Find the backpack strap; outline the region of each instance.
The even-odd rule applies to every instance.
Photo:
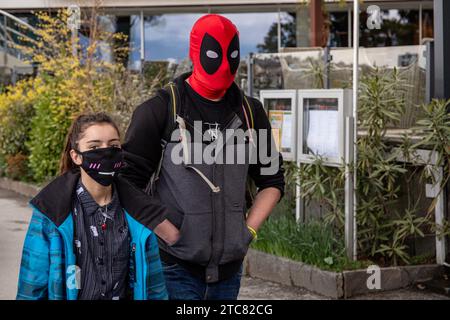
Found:
[[[181,107],[180,99],[178,90],[174,82],[169,82],[167,86],[163,89],[169,94],[169,102],[168,104],[169,108],[167,116],[166,121],[164,132],[161,139],[161,144],[164,148],[170,140],[173,131],[177,125],[176,119],[177,119],[178,112]]]
[[[243,101],[242,108],[247,127],[249,131],[249,138],[250,142],[254,145],[253,133],[252,130],[255,129],[254,124],[254,122],[253,109],[249,101],[244,93],[242,91],[243,97]]]
[[[244,92],[242,92],[243,96],[243,102],[242,107],[248,130],[255,129],[254,124],[254,117],[252,107],[249,101]],[[245,193],[246,207],[248,211],[251,208],[255,200],[257,189],[253,181],[247,176],[246,183],[246,191]],[[251,133],[250,136],[250,142],[254,143],[253,138]]]
[[[252,108],[245,94],[243,94],[243,102],[244,102],[242,106],[244,114],[246,120],[247,128],[250,129],[254,129],[254,120]],[[248,109],[248,115],[247,113],[246,109],[247,111]],[[250,120],[249,118],[250,115]]]
[[[160,141],[162,149],[161,156],[156,169],[151,176],[149,181],[145,189],[145,193],[153,195],[154,193],[154,186],[159,177],[160,173],[165,150],[166,147],[171,138],[172,133],[175,129],[177,125],[178,106],[181,106],[180,101],[178,90],[174,82],[169,82],[167,86],[163,90],[167,92],[169,96],[169,101],[168,105],[169,109],[167,114],[166,121],[163,134]]]

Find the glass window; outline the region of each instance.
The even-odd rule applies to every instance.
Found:
[[[232,13],[220,14],[231,20],[235,24],[239,31],[240,37],[241,59],[248,55],[251,52],[278,52],[278,12],[260,12],[258,13]]]
[[[368,16],[366,12],[362,11],[360,19],[360,45],[366,47],[402,46],[407,45],[415,45],[419,44],[419,10],[404,10],[390,9],[390,10],[381,10],[381,19],[382,17],[381,29],[368,29],[366,23]]]
[[[339,154],[338,139],[339,135],[338,124],[338,98],[305,98],[303,102],[304,106],[303,113],[304,120],[303,129],[303,148],[302,153],[305,154],[318,155],[331,158],[338,158]]]
[[[163,60],[177,62],[181,61],[189,56],[189,34],[195,21],[203,15],[201,14],[165,14],[161,15],[145,16],[145,60],[159,61]]]
[[[297,21],[295,12],[280,12],[281,43],[281,47],[297,47]]]
[[[93,56],[94,58],[102,61],[111,62],[114,60],[114,56],[113,49],[110,42],[106,39],[104,40],[97,40],[96,49]],[[97,16],[97,27],[100,32],[111,33],[117,31],[116,17],[111,15],[106,15],[102,16]],[[90,38],[92,30],[88,24],[83,24],[80,29],[79,34],[78,32],[80,47],[81,45],[81,53],[83,57],[87,57],[88,53],[87,50],[91,43],[92,39]]]
[[[328,17],[330,24],[330,47],[348,47],[348,12],[330,12]]]
[[[129,59],[128,68],[135,70],[140,70],[141,66],[140,53],[141,35],[140,30],[140,15],[131,15],[130,18],[129,36],[130,46]]]
[[[285,153],[289,153],[293,152],[292,147],[292,98],[268,98],[264,100],[264,107],[268,113],[268,117],[271,124],[272,132],[277,150]]]
[[[422,10],[422,38],[433,38],[434,21],[433,10]]]
[[[145,16],[145,60],[167,60],[175,62],[179,62],[188,57],[189,51],[189,34],[194,22],[204,14],[193,14],[165,14],[157,16]],[[278,52],[278,12],[258,12],[256,13],[218,13],[228,18],[237,26],[240,34],[241,58],[243,58],[251,52]],[[295,13],[282,12],[280,15],[281,21],[281,47],[292,47],[296,46],[296,17]],[[131,32],[131,38],[139,40],[139,27],[135,32]],[[134,18],[139,21],[139,16]]]

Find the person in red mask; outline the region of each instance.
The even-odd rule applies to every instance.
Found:
[[[271,159],[275,159],[272,172],[264,173],[265,169],[273,164],[261,161],[258,148],[255,152],[258,156],[255,162],[247,161],[243,164],[213,162],[189,163],[184,157],[181,163],[173,158],[181,144],[184,152],[195,148],[183,149],[192,142],[183,132],[187,131],[197,145],[202,145],[201,152],[208,147],[215,147],[215,151],[227,155],[222,159],[237,158],[241,149],[217,148],[221,135],[225,130],[254,129],[259,141],[272,141],[270,123],[263,107],[257,99],[246,96],[234,81],[240,63],[239,31],[230,20],[220,15],[208,14],[196,21],[190,33],[189,55],[193,65],[193,70],[174,79],[172,83],[135,109],[122,147],[126,165],[121,174],[140,188],[144,189],[166,207],[167,216],[159,218],[163,222],[155,228],[156,235],[167,235],[159,240],[159,248],[169,299],[195,300],[210,299],[232,300],[237,299],[240,287],[243,260],[250,244],[257,236],[258,230],[284,193],[284,177],[282,167],[282,156],[270,142],[266,147]],[[253,179],[258,191],[253,203],[246,202],[246,188],[247,178]],[[270,138],[261,139],[259,134],[265,130]],[[196,133],[201,133],[199,141],[195,141]],[[244,145],[247,149],[250,143],[243,141]],[[228,152],[234,152],[230,158]]]

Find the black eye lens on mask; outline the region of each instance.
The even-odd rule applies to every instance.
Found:
[[[240,60],[239,43],[239,39],[238,34],[236,34],[231,41],[227,51],[227,59],[230,66],[230,70],[232,74],[235,74],[239,66]],[[237,51],[237,55],[236,56],[235,51]]]
[[[200,49],[200,62],[203,68],[207,73],[211,75],[215,73],[220,67],[222,63],[223,54],[221,46],[219,42],[213,37],[206,32],[202,41]]]

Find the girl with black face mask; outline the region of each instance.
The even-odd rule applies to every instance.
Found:
[[[109,116],[104,113],[82,115],[76,118],[69,132],[61,161],[61,175],[46,186],[30,203],[33,209],[33,215],[25,241],[20,272],[17,299],[115,300],[132,299],[168,299],[159,256],[157,239],[152,230],[164,220],[165,208],[160,204],[149,198],[141,191],[117,176],[123,164],[119,130]]]

